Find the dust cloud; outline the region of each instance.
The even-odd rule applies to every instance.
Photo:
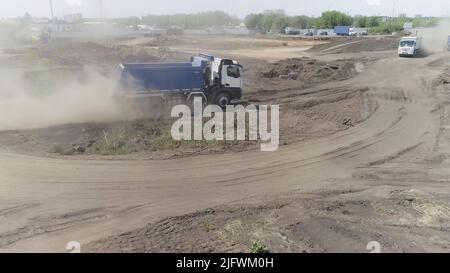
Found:
[[[94,68],[86,67],[81,72],[84,76],[82,80],[78,77],[70,77],[70,79],[61,79],[48,90],[44,92],[38,90],[24,78],[25,72],[18,70],[6,70],[0,71],[0,130],[27,129],[45,127],[72,123],[93,122],[106,122],[124,119],[124,110],[114,95],[117,89],[116,80],[102,74]]]
[[[422,37],[423,49],[428,53],[438,53],[446,50],[447,43],[447,39],[450,34],[450,19],[441,19],[437,26],[430,28],[418,29],[417,32],[418,37]],[[412,35],[416,35],[415,31]]]

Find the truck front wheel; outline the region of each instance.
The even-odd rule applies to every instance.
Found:
[[[231,96],[229,94],[222,92],[218,94],[217,95],[215,99],[215,104],[221,107],[221,108],[225,108],[226,106],[231,104]]]

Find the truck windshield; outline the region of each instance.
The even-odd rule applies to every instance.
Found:
[[[240,70],[238,66],[229,66],[227,69],[227,76],[235,78],[239,78],[240,76]]]
[[[401,41],[400,44],[401,47],[413,47],[415,45],[415,41]]]

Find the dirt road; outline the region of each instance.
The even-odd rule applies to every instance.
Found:
[[[325,137],[283,147],[278,152],[266,153],[255,151],[241,153],[157,161],[60,160],[21,155],[6,151],[0,152],[0,251],[50,251],[63,252],[68,241],[79,241],[83,244],[138,228],[169,216],[181,215],[203,209],[259,197],[290,192],[307,192],[326,189],[363,187],[374,188],[389,184],[397,186],[403,183],[414,183],[414,187],[429,191],[438,191],[442,194],[449,193],[448,181],[449,173],[446,160],[436,160],[446,158],[450,151],[443,134],[448,130],[447,109],[442,100],[447,94],[432,89],[432,80],[438,77],[443,68],[428,64],[447,56],[434,55],[421,59],[398,59],[394,55],[390,58],[381,59],[355,78],[337,83],[332,83],[334,87],[349,88],[369,87],[371,100],[377,104],[377,110],[364,122],[347,130]],[[375,173],[385,174],[374,179],[364,179]],[[414,176],[415,173],[425,175],[425,182]],[[405,174],[411,174],[406,179],[396,173],[400,171]]]
[[[264,153],[253,151],[221,155],[208,155],[168,160],[124,160],[51,159],[17,154],[9,150],[0,152],[0,251],[64,251],[67,241],[80,241],[83,246],[87,243],[133,230],[162,219],[213,207],[237,203],[246,205],[250,200],[264,202],[287,195],[329,191],[344,192],[351,190],[362,191],[357,197],[366,200],[383,198],[398,191],[418,190],[431,196],[431,204],[437,200],[436,194],[444,197],[444,205],[421,205],[426,208],[417,219],[423,219],[435,229],[446,230],[449,221],[447,171],[449,148],[448,137],[448,92],[445,87],[435,88],[433,84],[445,68],[448,55],[438,54],[419,59],[398,59],[393,52],[356,52],[352,49],[351,58],[373,55],[380,59],[372,64],[359,64],[357,77],[341,81],[333,81],[308,88],[290,88],[267,97],[282,104],[297,96],[304,97],[306,93],[320,98],[329,93],[366,89],[363,102],[367,104],[365,121],[331,135],[310,138],[301,142],[295,141],[274,153]],[[332,238],[325,225],[311,221],[309,228],[313,230],[325,229],[315,240],[323,240],[322,252],[328,249],[363,251],[362,246],[345,248],[343,244],[319,238]],[[336,47],[332,44],[319,49],[317,58],[329,61],[341,58],[343,54],[324,54]],[[368,212],[360,208],[357,221],[364,222],[370,218]],[[93,250],[122,251],[121,246],[105,249],[94,243]],[[423,225],[407,222],[399,230]],[[250,47],[240,57],[248,57],[256,51]],[[431,237],[432,232],[420,230],[421,238]],[[441,245],[450,240],[441,235],[436,236]],[[366,226],[360,237],[369,239]],[[423,248],[427,250],[441,249],[438,245]],[[191,246],[199,239],[194,236],[182,236],[191,237]],[[289,102],[288,107],[296,107],[297,100]],[[308,214],[308,210],[296,209],[292,211]],[[284,58],[282,54],[274,56],[273,60]],[[333,221],[340,221],[337,215],[331,215]],[[393,225],[382,221],[381,227]],[[284,53],[284,45],[277,49]],[[243,248],[230,250],[247,251]],[[414,251],[418,248],[404,248]],[[258,71],[254,71],[256,80]],[[405,241],[409,239],[396,238]]]

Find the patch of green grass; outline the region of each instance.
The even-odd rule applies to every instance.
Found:
[[[78,154],[80,153],[76,148],[72,146],[68,147],[66,147],[62,145],[54,145],[50,151],[51,153],[55,153],[61,155],[68,156]]]
[[[251,253],[258,254],[265,253],[269,253],[269,252],[264,244],[259,240],[254,240],[251,247]]]
[[[127,154],[142,151],[199,151],[211,148],[229,148],[238,145],[241,141],[207,141],[203,140],[197,141],[178,141],[173,139],[171,135],[171,125],[158,122],[159,121],[139,120],[119,129],[115,129],[104,132],[104,136],[95,142],[87,151],[89,153],[107,155]]]
[[[201,225],[202,229],[206,232],[208,233],[214,230],[215,230],[215,228],[211,223],[207,222],[203,222]]]
[[[171,126],[170,122],[153,120],[139,120],[133,122],[127,123],[107,129],[88,143],[84,144],[85,150],[80,151],[78,146],[73,147],[71,146],[67,147],[60,145],[53,147],[52,152],[63,155],[80,154],[96,154],[108,156],[111,155],[119,155],[130,154],[143,151],[148,151],[152,152],[157,151],[192,152],[199,152],[210,149],[221,150],[229,149],[242,144],[242,141],[208,141],[204,140],[196,141],[178,141],[173,139],[171,135]]]
[[[131,153],[137,151],[135,147],[130,144],[130,137],[125,129],[112,129],[114,130],[103,131],[103,136],[96,141],[89,147],[87,149],[87,153],[93,154],[110,155],[126,154]]]

